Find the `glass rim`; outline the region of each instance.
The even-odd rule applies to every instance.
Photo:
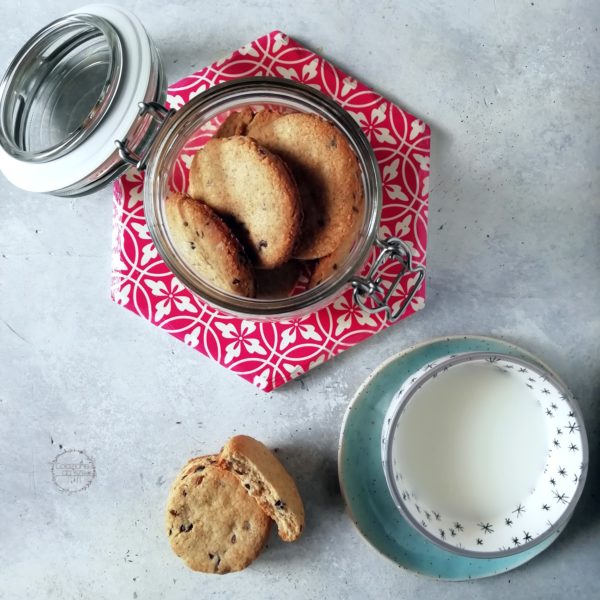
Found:
[[[40,30],[25,43],[10,64],[0,82],[0,144],[6,153],[21,161],[32,162],[45,162],[54,160],[68,153],[87,139],[100,123],[112,104],[118,90],[123,73],[124,57],[123,45],[117,32],[111,23],[103,17],[85,13],[67,15],[52,22]],[[25,106],[27,102],[34,101],[39,89],[34,89],[32,100],[26,97],[26,89],[31,77],[28,72],[44,52],[58,42],[58,47],[51,51],[50,59],[56,57],[59,61],[64,54],[77,48],[85,41],[100,37],[106,45],[109,61],[104,83],[97,99],[84,120],[75,130],[68,132],[61,141],[47,148],[32,151],[26,148],[23,140],[16,139],[17,131],[24,137],[23,113],[28,110]]]

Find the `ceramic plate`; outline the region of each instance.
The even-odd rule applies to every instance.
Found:
[[[525,563],[551,545],[561,532],[555,531],[539,544],[516,554],[500,558],[475,558],[458,555],[440,547],[420,534],[401,516],[390,495],[381,464],[381,433],[386,412],[400,386],[409,376],[429,363],[447,355],[468,352],[489,352],[508,355],[528,361],[542,368],[546,368],[540,361],[522,349],[500,340],[476,337],[456,337],[436,340],[411,348],[387,361],[377,369],[361,387],[349,405],[342,426],[339,449],[338,464],[340,484],[351,518],[364,538],[383,555],[399,565],[423,575],[446,580],[462,580],[486,577],[511,570]]]

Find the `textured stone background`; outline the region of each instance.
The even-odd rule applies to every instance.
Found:
[[[600,110],[600,4],[592,0],[409,2],[164,2],[122,2],[140,16],[161,50],[170,82],[272,29],[279,27],[429,122],[433,128],[428,271],[429,297],[426,310],[268,396],[110,301],[111,190],[80,199],[66,200],[28,194],[0,182],[0,598],[263,598],[505,598],[589,598],[600,595],[597,567],[600,558],[598,476],[600,357]],[[344,408],[361,382],[380,362],[408,345],[431,337],[465,332],[501,336],[536,353],[559,372],[580,400],[587,421],[591,452],[589,483],[571,524],[554,546],[517,572],[470,584],[439,583],[405,572],[382,558],[361,539],[346,515],[335,485],[337,440]],[[283,544],[274,537],[264,555],[248,571],[221,579],[190,573],[171,553],[162,529],[163,507],[170,478],[191,454],[216,450],[235,431],[249,433],[276,447],[297,478],[309,512],[306,533],[297,544]],[[32,32],[81,3],[63,0],[45,4],[27,0],[0,4],[0,65],[2,69]],[[63,447],[83,450],[95,460],[96,477],[86,491],[70,495],[59,492],[51,480],[51,464]]]

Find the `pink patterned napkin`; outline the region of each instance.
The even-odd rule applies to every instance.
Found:
[[[131,169],[114,183],[112,299],[265,391],[269,391],[302,374],[391,325],[383,314],[368,314],[356,306],[349,288],[329,305],[302,318],[276,322],[245,320],[225,314],[199,300],[176,279],[158,255],[148,231],[142,204],[143,173]],[[303,47],[280,31],[273,31],[219,61],[168,87],[168,104],[177,109],[202,91],[219,83],[241,77],[269,75],[296,80],[312,86],[329,95],[354,117],[371,142],[380,166],[384,186],[383,207],[379,235],[400,237],[412,250],[414,263],[425,266],[426,254],[430,148],[430,131],[427,125],[344,73],[320,56]],[[403,316],[408,316],[424,306],[426,285],[424,281]],[[404,276],[391,304],[398,306],[416,279]],[[376,254],[373,250],[362,274],[366,274]]]

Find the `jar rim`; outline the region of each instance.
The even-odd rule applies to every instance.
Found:
[[[86,140],[101,122],[114,100],[123,72],[124,52],[120,37],[111,23],[101,16],[83,13],[64,16],[50,23],[32,36],[16,55],[0,82],[0,144],[6,153],[19,160],[29,162],[48,162],[64,156]],[[65,131],[61,140],[47,148],[39,149],[28,148],[26,141],[28,114],[38,100],[39,94],[57,64],[73,51],[80,52],[84,44],[97,38],[107,47],[107,68],[105,78],[97,98],[81,122],[71,131]],[[31,77],[40,79],[36,85],[32,85]]]
[[[316,89],[298,82],[272,77],[249,77],[221,83],[197,95],[166,121],[155,140],[146,170],[146,183],[144,187],[144,208],[150,235],[158,252],[173,274],[193,293],[208,303],[226,312],[248,318],[289,318],[312,311],[328,303],[344,289],[366,261],[376,236],[382,208],[382,185],[378,163],[370,143],[352,116],[329,97]],[[347,139],[358,160],[361,174],[365,204],[362,223],[357,236],[357,241],[334,275],[313,288],[292,296],[274,299],[250,298],[233,295],[213,286],[192,270],[179,255],[169,237],[163,200],[169,192],[169,174],[187,138],[202,125],[223,112],[253,104],[280,105],[297,111],[317,114],[334,124]]]

